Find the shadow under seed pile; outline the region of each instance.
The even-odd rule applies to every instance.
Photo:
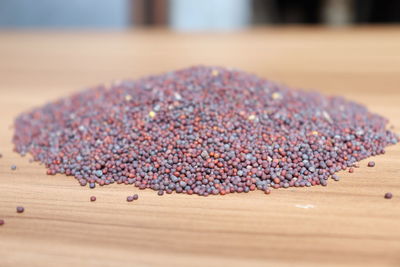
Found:
[[[338,97],[326,97],[317,93],[294,90],[241,71],[214,67],[193,67],[156,76],[152,76],[135,81],[125,81],[108,87],[100,86],[55,102],[21,115],[16,119],[14,141],[16,151],[22,154],[31,153],[35,160],[45,163],[49,174],[61,173],[74,176],[82,185],[94,186],[115,183],[133,184],[141,189],[149,188],[159,191],[160,195],[173,192],[203,195],[247,192],[258,189],[268,192],[272,188],[326,185],[329,177],[367,157],[384,153],[384,146],[397,143],[398,137],[386,129],[387,120],[369,112],[365,107]]]

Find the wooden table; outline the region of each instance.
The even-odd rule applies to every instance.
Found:
[[[0,161],[0,215],[7,223],[0,227],[0,266],[228,266],[323,266],[351,265],[356,266],[400,266],[400,145],[389,147],[386,154],[375,158],[376,168],[367,168],[364,160],[354,174],[340,173],[342,180],[323,187],[275,190],[270,196],[259,192],[203,197],[174,194],[161,197],[151,190],[140,191],[132,186],[114,185],[94,189],[82,188],[73,178],[60,175],[46,177],[44,167],[14,153],[11,141],[13,119],[21,112],[96,84],[124,78],[133,78],[197,64],[210,64],[236,67],[296,87],[310,88],[328,94],[341,95],[367,105],[371,110],[387,117],[398,133],[400,124],[400,28],[377,28],[350,29],[290,28],[255,29],[238,33],[210,34],[176,34],[160,30],[119,33],[105,32],[66,32],[62,33],[40,32],[0,32],[0,150],[4,157]],[[140,198],[135,204],[125,202],[126,195],[139,192]],[[17,214],[14,208],[22,204],[26,210],[23,214]],[[390,190],[395,198],[386,201],[382,196]],[[97,201],[92,204],[89,200],[90,195],[96,195]],[[12,164],[17,164],[17,171],[9,170]]]

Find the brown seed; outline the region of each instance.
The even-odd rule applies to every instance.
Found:
[[[24,207],[20,206],[17,206],[16,209],[17,213],[23,213],[24,211]]]
[[[92,202],[96,201],[96,197],[95,196],[91,196],[90,199],[91,203]]]
[[[370,167],[374,167],[375,166],[375,162],[373,161],[368,162],[368,165],[366,166]]]
[[[5,224],[5,221],[2,219],[0,219],[0,226]]]
[[[391,192],[387,192],[384,196],[385,199],[391,199],[393,196]]]

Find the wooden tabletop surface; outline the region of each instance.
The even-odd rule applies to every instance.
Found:
[[[280,189],[266,195],[259,191],[250,193],[203,197],[175,194],[159,196],[152,190],[140,191],[132,186],[118,185],[99,187],[93,190],[79,186],[75,179],[61,175],[46,177],[44,166],[29,162],[29,155],[23,158],[12,151],[13,119],[21,112],[99,83],[157,73],[198,64],[236,67],[288,85],[343,96],[367,105],[369,109],[387,117],[396,132],[400,133],[400,27],[375,27],[350,29],[294,28],[255,29],[237,33],[211,34],[178,34],[161,30],[121,32],[0,32],[0,153],[4,154],[0,161],[0,217],[6,221],[0,228],[0,266],[258,266],[400,266],[400,145],[389,147],[385,155],[375,157],[376,168],[367,168],[364,160],[354,174],[341,172],[341,182],[330,182],[327,187]],[[140,199],[133,203],[126,203],[126,195],[139,192]],[[388,191],[393,192],[394,198],[388,201],[382,197]],[[18,204],[25,207],[24,214],[17,214],[15,208]],[[96,202],[89,202],[90,195],[98,197]],[[12,164],[18,165],[16,171],[9,170]]]

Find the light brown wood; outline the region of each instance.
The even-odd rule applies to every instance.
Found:
[[[354,174],[341,172],[341,182],[332,182],[326,187],[278,190],[269,195],[258,192],[220,196],[201,197],[176,194],[161,196],[150,190],[140,191],[132,186],[114,185],[90,189],[80,187],[74,178],[59,175],[46,177],[44,167],[36,163],[28,163],[29,155],[23,158],[12,151],[12,120],[21,112],[96,84],[124,78],[133,78],[197,64],[218,65],[236,67],[296,87],[308,88],[328,94],[341,95],[367,105],[371,110],[387,117],[398,133],[400,124],[400,28],[377,28],[348,29],[290,28],[255,29],[238,33],[210,34],[180,34],[159,30],[122,33],[78,32],[55,33],[47,32],[0,32],[0,152],[4,155],[0,162],[0,216],[7,223],[0,227],[0,266],[268,266],[336,266],[340,265],[363,266],[400,266],[400,145],[389,147],[386,154],[375,158],[376,168],[367,168],[364,160]],[[140,198],[136,203],[126,203],[126,195],[139,192]],[[17,214],[14,208],[22,204],[27,210],[22,214]],[[386,201],[382,196],[390,190],[395,198]],[[10,171],[10,164],[17,164],[18,171]],[[97,202],[89,202],[90,195],[96,195]],[[314,205],[307,209],[303,205]]]

